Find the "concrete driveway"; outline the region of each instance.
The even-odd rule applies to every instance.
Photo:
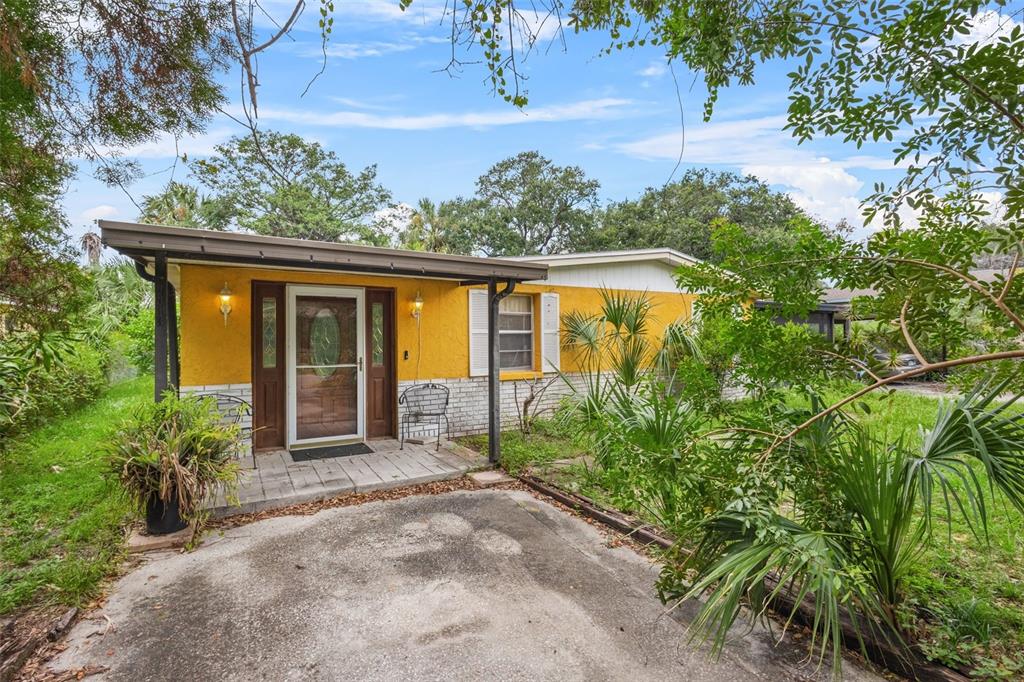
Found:
[[[740,633],[717,662],[686,643],[685,613],[667,617],[652,588],[658,568],[627,548],[608,548],[605,536],[587,524],[521,491],[488,490],[413,497],[325,511],[313,516],[274,518],[213,535],[194,553],[157,555],[124,577],[115,586],[102,615],[79,623],[70,634],[68,649],[52,664],[57,669],[109,666],[101,680],[441,680],[464,679],[539,680],[781,680],[814,677],[813,666],[803,665],[804,650],[794,646],[773,647],[766,632]],[[877,679],[848,662],[846,679]]]

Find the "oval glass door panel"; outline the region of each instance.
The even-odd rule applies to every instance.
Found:
[[[311,323],[309,344],[310,348],[311,364],[315,366],[317,373],[321,376],[327,376],[333,373],[339,363],[341,338],[339,323],[334,311],[328,308],[323,308],[316,313]]]
[[[358,336],[357,303],[355,298],[304,296],[297,296],[295,308],[296,321],[295,376],[296,400],[296,436],[299,440],[356,434],[358,430],[358,372],[356,364],[358,349],[357,342]]]

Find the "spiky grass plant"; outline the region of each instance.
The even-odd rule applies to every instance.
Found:
[[[236,490],[239,468],[235,455],[239,442],[239,426],[223,424],[216,410],[216,403],[210,398],[176,397],[168,393],[161,402],[143,405],[117,429],[109,443],[108,454],[111,471],[119,482],[124,493],[138,509],[143,509],[154,495],[165,503],[177,498],[182,518],[194,527],[200,526],[206,518],[204,503],[215,489],[224,489],[231,500]]]

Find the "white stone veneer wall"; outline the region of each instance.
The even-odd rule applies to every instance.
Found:
[[[487,433],[488,427],[488,376],[466,378],[407,381],[399,381],[398,390],[400,396],[405,389],[416,384],[433,383],[443,385],[449,389],[450,395],[447,413],[453,436]],[[506,380],[500,382],[500,399],[502,423],[504,428],[518,427],[518,410],[529,393],[531,383],[535,384],[539,395],[530,408],[530,413],[540,415],[557,407],[562,399],[572,394],[574,385],[580,391],[585,385],[585,375],[575,374],[558,377],[553,374],[546,374],[542,380]],[[414,437],[430,437],[437,433],[432,423],[424,426],[411,425],[409,433]],[[399,405],[399,425],[406,409],[406,405]],[[546,385],[546,389],[541,393],[540,388]]]
[[[238,383],[234,384],[204,385],[183,386],[179,388],[181,394],[201,395],[222,394],[235,396],[244,400],[252,405],[253,399],[251,383]],[[252,419],[251,414],[242,417],[239,425],[244,429],[252,429]]]
[[[479,377],[399,382],[398,389],[399,396],[407,388],[418,383],[434,383],[446,386],[451,393],[447,413],[453,436],[487,433],[488,427],[488,377]],[[538,389],[551,382],[531,407],[531,414],[542,415],[556,408],[562,400],[573,393],[573,386],[577,391],[586,392],[586,374],[567,374],[560,378],[553,374],[546,374],[542,380],[508,380],[500,382],[502,423],[504,428],[516,428],[518,423],[517,399],[520,407],[528,394],[530,383],[535,383]],[[181,394],[224,394],[236,396],[252,404],[252,385],[248,383],[182,386]],[[409,429],[412,437],[433,437],[437,432],[432,424],[422,425],[414,425]],[[745,393],[742,388],[731,386],[724,389],[725,400],[732,400],[744,397]],[[252,427],[251,416],[244,416],[240,425],[247,430]],[[405,410],[405,405],[399,405],[399,422]]]
[[[453,436],[486,433],[488,428],[487,400],[488,396],[487,376],[480,377],[399,382],[398,389],[399,396],[407,387],[420,383],[435,383],[445,385],[451,391],[447,413]],[[521,406],[529,392],[529,380],[501,381],[501,410],[503,426],[507,428],[516,428],[518,416],[516,399]],[[535,382],[539,393],[542,386],[553,380],[531,407],[531,413],[541,414],[557,407],[561,399],[571,394],[571,389],[564,379],[551,374]],[[252,404],[252,385],[247,383],[181,386],[181,394],[203,395],[222,394],[236,396]],[[410,429],[410,435],[417,437],[429,437],[437,434],[433,424],[422,425],[413,425]],[[568,375],[568,380],[578,387],[584,386],[583,375]],[[242,428],[251,428],[251,416],[246,416],[241,423]],[[399,405],[399,421],[405,410],[405,405]]]

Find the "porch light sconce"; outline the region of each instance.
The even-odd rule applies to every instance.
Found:
[[[224,319],[224,325],[227,327],[228,317],[232,310],[231,301],[232,293],[226,281],[219,294],[220,302],[220,311]]]
[[[411,314],[418,322],[420,319],[422,314],[423,306],[424,302],[418,290],[412,304],[412,310]]]

